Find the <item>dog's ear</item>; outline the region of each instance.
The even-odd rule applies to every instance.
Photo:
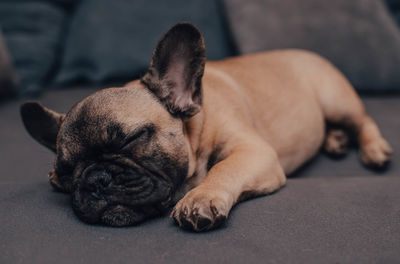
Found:
[[[54,152],[56,152],[56,145],[57,135],[61,125],[66,115],[57,113],[47,108],[36,102],[28,102],[21,105],[20,111],[24,125],[30,135],[40,143],[50,149]]]
[[[189,23],[179,23],[171,28],[161,39],[154,50],[149,69],[142,79],[142,81],[160,100],[167,108],[172,115],[183,118],[187,118],[191,117],[200,111],[202,103],[202,93],[201,82],[204,71],[205,60],[206,58],[204,42],[202,35],[196,27]]]

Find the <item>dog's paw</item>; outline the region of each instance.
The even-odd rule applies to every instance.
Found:
[[[391,156],[393,151],[389,144],[382,137],[372,141],[367,144],[360,146],[360,157],[362,162],[368,167],[375,169],[382,169],[386,168],[390,161]]]
[[[170,215],[176,222],[181,227],[188,230],[192,230],[198,232],[205,231],[219,227],[224,223],[231,207],[224,196],[220,194],[218,195],[212,192],[198,188],[195,188],[186,194],[176,205]]]
[[[323,147],[326,153],[333,157],[342,157],[348,153],[349,149],[350,140],[348,135],[345,131],[338,129],[329,129],[327,133]]]

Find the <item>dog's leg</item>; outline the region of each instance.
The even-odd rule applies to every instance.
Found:
[[[386,140],[382,137],[378,128],[374,121],[370,117],[366,115],[362,121],[358,128],[358,138],[360,145],[360,157],[363,163],[369,167],[379,169],[385,168],[389,161],[392,153],[392,149]]]
[[[273,149],[264,141],[260,139],[256,142],[244,142],[233,149],[227,157],[213,166],[210,170],[201,184],[190,191],[180,200],[172,211],[171,215],[182,228],[198,231],[205,231],[217,227],[222,224],[228,215],[233,205],[243,198],[247,198],[251,196],[266,194],[276,191],[285,184],[286,178],[278,160],[277,155]]]
[[[349,150],[350,140],[348,133],[344,129],[336,128],[328,128],[327,130],[325,139],[323,147],[324,151],[333,157],[338,157],[336,158],[342,157],[347,154]]]
[[[382,136],[376,124],[370,116],[368,116],[362,103],[361,100],[349,82],[340,74],[335,80],[328,82],[329,84],[323,87],[319,87],[317,91],[319,95],[321,106],[327,121],[336,124],[343,125],[349,128],[349,131],[352,131],[359,145],[361,161],[368,167],[380,169],[386,167],[386,166],[390,160],[392,150],[388,143]]]

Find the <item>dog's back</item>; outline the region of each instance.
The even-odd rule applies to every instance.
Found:
[[[325,125],[324,116],[316,90],[322,85],[327,84],[323,80],[324,76],[332,79],[332,75],[341,76],[335,73],[335,69],[324,59],[314,53],[298,50],[281,50],[254,54],[232,58],[221,61],[207,63],[204,79],[204,106],[205,112],[211,114],[210,118],[231,123],[235,130],[239,131],[247,126],[253,127],[277,152],[281,163],[286,173],[289,173],[315,154],[323,142]]]

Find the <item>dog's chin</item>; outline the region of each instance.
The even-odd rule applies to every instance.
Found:
[[[80,220],[89,224],[93,224],[117,227],[130,226],[134,226],[139,224],[148,219],[163,215],[169,207],[168,205],[162,203],[154,205],[132,206],[119,204],[109,203],[104,200],[93,201],[95,200],[88,201],[84,204],[76,204],[77,200],[81,194],[75,193],[73,195],[73,210]]]
[[[100,219],[102,224],[109,226],[117,227],[137,225],[138,224],[146,219],[146,216],[124,206],[118,205],[119,206],[114,206],[104,211]]]
[[[122,205],[119,205],[110,207],[104,211],[99,222],[104,225],[116,227],[131,226],[137,225],[148,219],[156,217],[162,215],[164,211],[157,208],[153,208],[149,207],[145,208],[137,208],[133,209]]]

